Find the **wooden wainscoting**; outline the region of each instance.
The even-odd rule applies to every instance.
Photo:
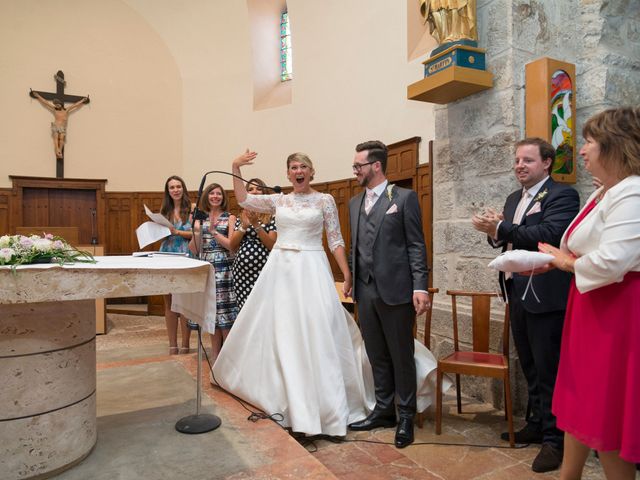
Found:
[[[148,220],[144,211],[145,204],[154,212],[160,211],[164,192],[105,192],[104,187],[106,180],[47,179],[35,177],[11,177],[14,182],[14,189],[0,189],[0,234],[15,233],[16,226],[23,226],[22,219],[27,218],[38,222],[51,219],[51,215],[44,215],[53,203],[55,210],[72,212],[79,207],[68,204],[71,200],[58,201],[61,192],[54,192],[53,197],[47,196],[49,202],[44,202],[44,192],[34,190],[41,188],[87,190],[92,191],[96,201],[98,239],[100,244],[104,244],[106,255],[128,255],[140,249],[135,234],[136,227]],[[432,142],[429,143],[429,163],[419,165],[419,151],[420,137],[414,137],[403,141],[388,145],[389,153],[387,176],[391,182],[403,187],[414,189],[418,194],[422,210],[423,229],[427,246],[428,264],[432,265],[433,254],[432,237]],[[312,185],[316,190],[332,194],[336,202],[341,229],[347,249],[350,243],[349,215],[348,208],[349,200],[363,190],[352,177]],[[23,203],[25,188],[33,190],[26,194],[38,199],[32,202],[33,211],[27,210]],[[90,243],[87,233],[90,225],[85,221],[80,227],[80,243]],[[232,191],[228,191],[230,212],[239,214],[239,207]],[[342,276],[331,254],[326,250],[335,278],[341,282]],[[161,296],[149,302],[149,308],[156,313],[162,313]],[[56,226],[73,226],[79,221],[75,216],[66,214],[65,222]],[[89,208],[85,203],[91,200],[91,195],[85,195],[82,211]],[[197,192],[189,192],[192,202],[196,202]],[[144,250],[158,250],[158,243],[149,246]],[[145,300],[139,298],[125,301],[138,303]],[[40,225],[53,225],[51,222]],[[286,187],[285,192],[292,190]],[[54,215],[54,220],[60,219]]]
[[[11,209],[11,189],[0,189],[0,235],[8,234],[13,233],[11,229],[10,215]]]

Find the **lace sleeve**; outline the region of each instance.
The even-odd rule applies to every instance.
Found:
[[[338,213],[334,198],[330,194],[325,194],[323,197],[322,206],[324,222],[324,227],[326,232],[329,249],[333,252],[337,247],[345,245],[341,232]]]
[[[263,213],[275,214],[276,202],[282,194],[258,195],[248,194],[246,200],[239,205],[242,207],[254,211],[258,212]]]

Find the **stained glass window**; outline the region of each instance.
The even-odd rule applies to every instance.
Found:
[[[291,36],[288,12],[281,13],[280,35],[281,39],[280,55],[281,71],[281,81],[287,81],[292,79],[292,57]]]

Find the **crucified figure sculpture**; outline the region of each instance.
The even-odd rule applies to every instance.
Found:
[[[69,114],[78,109],[85,104],[89,102],[89,97],[84,97],[72,104],[67,108],[64,107],[64,103],[57,98],[52,101],[47,100],[41,96],[38,92],[31,90],[30,95],[38,100],[42,105],[53,113],[55,121],[51,123],[51,129],[56,157],[59,159],[63,158],[63,149],[65,141],[68,118]]]

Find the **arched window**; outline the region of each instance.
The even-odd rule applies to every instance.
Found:
[[[292,58],[291,35],[288,12],[286,11],[281,14],[280,27],[280,39],[281,43],[280,48],[281,78],[282,82],[287,81],[292,79]]]

